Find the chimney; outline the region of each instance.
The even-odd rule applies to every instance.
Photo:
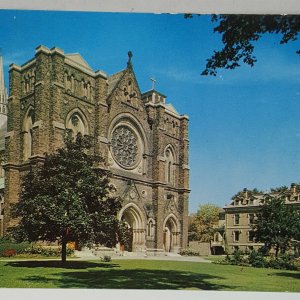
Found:
[[[245,200],[247,197],[248,199],[248,192],[247,188],[245,188],[243,189],[244,195]]]
[[[297,184],[293,183],[292,182],[290,190],[292,194],[295,194],[296,192],[296,185]]]

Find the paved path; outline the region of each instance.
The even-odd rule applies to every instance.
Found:
[[[135,259],[142,260],[150,260],[179,261],[200,262],[211,263],[211,261],[200,257],[195,257],[181,256],[178,254],[171,254],[164,256],[153,256],[151,255],[147,256],[143,256],[142,254],[126,253],[125,252],[124,256],[116,256],[118,255],[111,256],[112,261],[113,260],[131,260]],[[76,256],[78,260],[97,260],[101,258],[95,255],[90,251],[86,250],[82,251],[75,251],[75,256]]]

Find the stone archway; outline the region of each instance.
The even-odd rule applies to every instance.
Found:
[[[172,214],[165,218],[163,229],[163,243],[165,252],[178,252],[180,247],[180,225],[178,220],[176,216]]]
[[[126,250],[130,250],[134,252],[139,251],[143,251],[145,246],[145,235],[146,231],[144,217],[142,212],[139,208],[138,206],[133,203],[131,203],[127,205],[120,211],[119,216],[119,220],[121,220],[126,223],[128,227],[132,230],[132,245],[131,249]]]

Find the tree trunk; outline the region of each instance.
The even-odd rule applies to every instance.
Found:
[[[66,261],[67,253],[67,240],[65,235],[63,236],[62,237],[62,246],[61,257],[61,261],[62,265],[65,265]]]
[[[277,259],[278,255],[279,249],[279,244],[276,244],[275,252],[275,256]]]

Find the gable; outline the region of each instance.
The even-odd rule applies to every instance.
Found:
[[[142,105],[141,94],[135,75],[131,67],[119,72],[113,75],[108,78],[108,89],[107,102],[109,105],[114,101],[123,102],[135,108],[139,109]]]
[[[91,67],[89,65],[80,54],[76,53],[72,54],[68,54],[67,53],[66,58],[70,60],[74,63],[80,66],[88,69],[92,71],[93,71]]]

